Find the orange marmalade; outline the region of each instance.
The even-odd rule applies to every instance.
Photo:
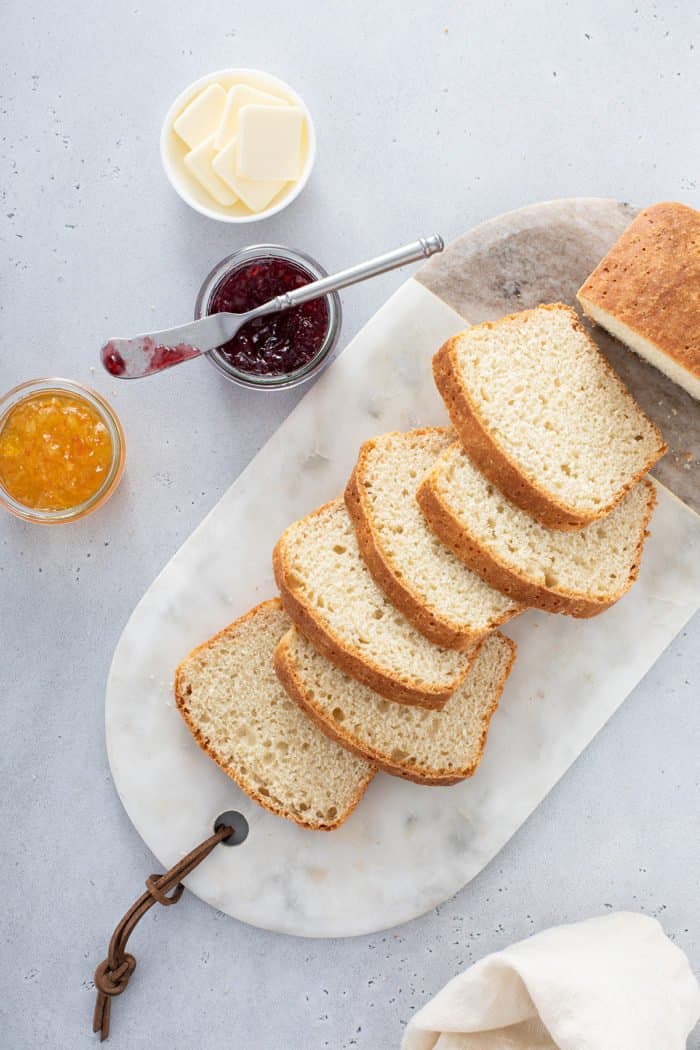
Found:
[[[110,433],[98,410],[80,395],[56,389],[33,394],[17,402],[6,415],[0,431],[0,483],[9,496],[25,507],[42,511],[61,511],[77,507],[93,497],[104,484],[113,461],[114,451]]]

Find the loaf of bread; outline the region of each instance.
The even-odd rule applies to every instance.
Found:
[[[441,711],[429,711],[390,702],[347,676],[318,653],[295,628],[282,638],[275,652],[275,668],[286,690],[308,716],[331,738],[389,773],[424,784],[447,785],[472,776],[481,760],[491,717],[496,708],[515,656],[515,643],[498,632],[492,633],[483,644],[465,679]]]
[[[475,650],[456,651],[438,647],[425,638],[393,605],[374,580],[360,555],[353,525],[342,499],[337,499],[290,526],[276,545],[273,556],[274,571],[285,609],[300,631],[336,666],[390,700],[427,707],[442,707],[467,674]]]
[[[434,358],[434,376],[460,440],[476,466],[509,500],[552,529],[577,529],[607,514],[666,451],[661,434],[643,412],[585,331],[573,309],[555,303],[475,326],[447,341]]]
[[[419,487],[418,500],[432,530],[474,571],[515,600],[551,612],[559,612],[584,618],[600,613],[619,599],[637,577],[646,531],[655,501],[655,488],[647,479],[634,486],[608,515],[577,531],[550,530],[512,503],[480,473],[457,442],[442,453]]]
[[[489,726],[514,660],[516,645],[494,628],[527,606],[583,617],[597,614],[621,597],[636,577],[655,496],[654,484],[641,478],[666,450],[660,433],[642,412],[568,307],[553,304],[473,327],[448,341],[434,357],[434,375],[457,432],[434,428],[384,435],[364,444],[345,494],[287,528],[275,547],[272,564],[282,599],[263,603],[190,654],[176,671],[176,702],[197,743],[258,803],[306,828],[332,830],[350,815],[378,768],[421,784],[449,785],[472,775],[481,759]]]
[[[454,434],[442,427],[405,432],[388,433],[367,442],[362,447],[345,495],[346,504],[354,522],[360,551],[374,578],[393,603],[419,631],[436,644],[452,648],[467,648],[521,610],[518,604],[492,588],[460,561],[431,531],[422,515],[416,499],[418,485],[439,454],[454,441]]]
[[[700,212],[682,204],[666,202],[654,205],[641,212],[596,268],[578,292],[578,298],[586,314],[693,396],[700,400]]]
[[[338,827],[354,809],[376,771],[374,766],[333,742],[314,725],[287,696],[274,671],[273,656],[276,646],[292,625],[278,600],[266,601],[193,651],[178,667],[175,680],[175,694],[178,708],[199,746],[254,800],[270,811],[312,830],[331,830]]]

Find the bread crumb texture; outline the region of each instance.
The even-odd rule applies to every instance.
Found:
[[[471,657],[470,653],[442,648],[429,642],[394,606],[374,580],[360,555],[353,524],[342,499],[337,499],[297,522],[284,533],[277,548],[278,584],[287,588],[342,651],[350,651],[389,679],[421,689],[454,689],[465,676]]]
[[[507,500],[504,495],[477,470],[461,447],[455,443],[442,453],[426,482],[456,529],[466,533],[474,546],[527,582],[567,597],[578,597],[609,603],[620,596],[635,577],[647,525],[655,500],[655,490],[650,482],[644,481],[634,486],[610,514],[576,531],[563,531],[547,528]]]
[[[312,829],[332,829],[347,817],[363,793],[374,772],[372,765],[329,740],[291,701],[280,684],[273,667],[274,648],[291,625],[278,600],[262,604],[191,653],[176,672],[176,696],[179,708],[199,745],[255,800],[271,811]]]
[[[293,629],[283,639],[278,650],[284,680],[292,678],[292,690],[306,707],[335,738],[360,751],[380,766],[395,774],[428,783],[452,783],[471,775],[477,767],[481,758],[491,717],[496,708],[515,655],[515,644],[496,631],[487,638],[463,682],[441,711],[422,710],[388,701],[345,675],[316,652],[300,633]]]
[[[361,492],[364,521],[385,563],[400,585],[408,588],[427,611],[455,630],[482,635],[518,612],[521,608],[510,599],[492,588],[462,563],[428,526],[416,499],[417,488],[440,454],[454,442],[454,433],[445,429],[431,429],[388,433],[369,442],[362,449],[356,469],[357,485]]]
[[[634,400],[581,325],[574,310],[560,304],[540,307],[468,329],[451,341],[454,375],[494,444],[533,485],[554,502],[588,518],[597,517],[615,504],[624,492],[652,466],[666,449],[660,434]]]

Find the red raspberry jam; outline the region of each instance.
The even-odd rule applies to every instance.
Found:
[[[228,342],[219,348],[219,353],[234,367],[244,373],[274,376],[294,372],[312,360],[324,344],[329,324],[329,309],[324,297],[305,304],[250,321]],[[281,258],[263,258],[243,265],[222,278],[212,294],[208,309],[210,314],[226,311],[241,313],[259,306],[280,294],[307,284],[316,278],[300,265]]]

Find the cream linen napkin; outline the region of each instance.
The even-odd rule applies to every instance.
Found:
[[[700,1016],[700,989],[684,953],[670,942],[658,921],[635,913],[617,913],[570,925],[554,927],[485,958],[451,981],[408,1024],[401,1050],[684,1050],[688,1035]]]

